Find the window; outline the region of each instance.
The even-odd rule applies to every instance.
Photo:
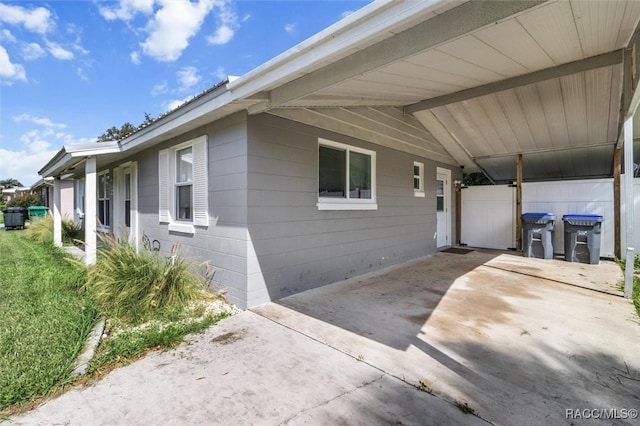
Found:
[[[202,136],[172,148],[159,151],[159,223],[167,223],[170,231],[185,233],[195,233],[195,226],[208,226],[208,177],[207,136]]]
[[[354,210],[377,209],[375,187],[375,152],[330,141],[321,139],[319,143],[318,184],[318,209],[323,210]]]
[[[131,171],[127,168],[124,172],[124,222],[126,227],[129,228],[131,227]]]
[[[424,182],[424,164],[420,162],[413,162],[413,179],[414,197],[425,197]]]
[[[110,172],[106,171],[98,174],[98,195],[97,212],[99,223],[106,228],[110,227],[110,204],[111,182]]]
[[[188,147],[176,152],[176,216],[178,220],[186,220],[190,221],[193,219],[192,214],[192,198],[193,176],[193,162],[192,147]]]
[[[437,180],[436,197],[437,205],[436,205],[438,213],[439,212],[443,212],[445,211],[444,204],[444,181],[439,179]]]

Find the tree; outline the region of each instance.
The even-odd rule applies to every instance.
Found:
[[[140,125],[136,126],[129,122],[125,122],[122,126],[118,127],[113,126],[107,130],[97,138],[97,142],[117,141],[124,138],[130,134],[148,125],[155,120],[149,114],[145,112],[144,115],[144,121]]]
[[[12,178],[7,178],[9,179],[4,179],[0,180],[0,188],[23,187],[22,183],[16,179]]]
[[[493,185],[493,182],[487,178],[486,174],[479,172],[464,174],[463,177],[463,184],[466,186],[491,185]]]

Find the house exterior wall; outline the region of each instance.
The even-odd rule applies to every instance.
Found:
[[[60,209],[61,215],[63,220],[73,219],[74,215],[74,180],[62,180],[61,183],[61,204]],[[48,207],[52,210],[53,204],[53,188],[49,188],[49,200],[51,200],[51,206]]]
[[[174,245],[179,244],[179,253],[198,262],[208,261],[215,270],[214,281],[216,288],[228,290],[227,297],[229,301],[244,308],[246,299],[247,206],[246,173],[247,158],[246,145],[246,116],[242,112],[176,137],[162,144],[141,152],[126,160],[138,162],[138,220],[141,237],[146,236],[150,241],[159,243],[161,252],[168,255]],[[159,223],[158,151],[193,139],[206,134],[208,138],[208,195],[209,227],[196,227],[193,235],[174,232],[169,232],[167,223]]]
[[[378,269],[393,264],[436,252],[436,170],[438,166],[452,170],[454,180],[462,176],[459,169],[422,157],[268,114],[248,117],[248,215],[249,243],[247,304],[251,306]],[[320,211],[316,205],[318,198],[317,166],[319,137],[325,139],[375,151],[377,159],[377,210],[333,211]],[[413,161],[423,162],[425,167],[425,197],[415,197],[413,187]],[[451,192],[451,213],[455,211],[455,198]],[[452,213],[451,224],[456,222]],[[452,228],[451,241],[455,241]]]

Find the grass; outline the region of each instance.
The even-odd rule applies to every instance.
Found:
[[[176,347],[187,334],[199,332],[233,313],[233,308],[221,300],[220,296],[204,291],[208,279],[195,272],[190,264],[175,253],[170,260],[160,254],[143,251],[138,254],[131,246],[113,239],[105,241],[106,249],[99,253],[97,266],[87,270],[79,261],[69,259],[62,251],[53,248],[50,240],[29,239],[27,231],[4,232],[0,233],[0,391],[0,418],[27,410],[47,397],[62,392],[66,385],[82,383],[99,378],[115,368],[139,358],[150,350]],[[87,376],[75,379],[70,376],[75,359],[84,346],[86,338],[98,316],[106,317],[107,329],[89,366]]]
[[[632,300],[636,309],[638,316],[640,316],[640,254],[636,254],[634,261],[634,269],[635,273],[633,279]],[[616,259],[616,261],[621,268],[624,275],[626,265],[626,261],[623,259]],[[620,284],[621,289],[624,289],[624,282]]]
[[[93,324],[96,314],[93,302],[85,296],[79,294],[77,290],[84,280],[85,271],[67,260],[62,252],[46,246],[35,244],[25,238],[21,231],[0,231],[0,343],[0,412],[12,404],[21,403],[30,399],[45,396],[48,392],[69,382],[74,360],[83,347],[85,339]]]

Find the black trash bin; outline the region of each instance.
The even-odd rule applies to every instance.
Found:
[[[583,215],[572,214],[563,216],[564,226],[564,238],[565,260],[571,262],[577,262],[591,264],[598,264],[600,257],[601,229],[601,224],[604,216],[587,214]]]
[[[25,222],[25,216],[26,210],[22,207],[5,207],[2,211],[4,220],[5,230],[12,229],[20,229],[24,228]]]
[[[525,213],[521,215],[523,238],[523,256],[546,259],[553,259],[553,233],[556,217],[553,213],[533,213]]]

